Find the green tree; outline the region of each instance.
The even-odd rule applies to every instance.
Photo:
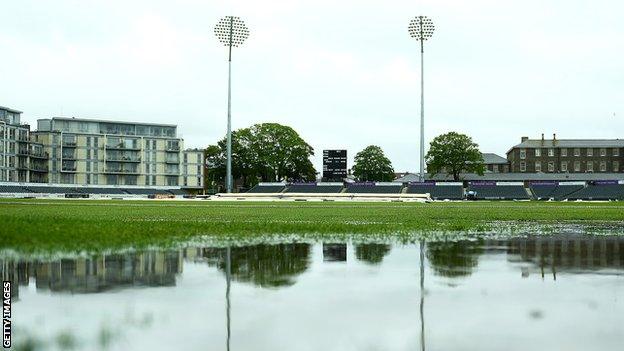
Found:
[[[370,145],[363,150],[356,154],[352,170],[354,175],[358,180],[365,181],[390,181],[394,180],[394,170],[390,160],[385,155],[382,149],[378,146]]]
[[[483,175],[485,168],[481,152],[479,151],[478,144],[474,143],[469,136],[455,132],[451,132],[437,136],[430,144],[430,149],[426,156],[427,170],[431,175],[442,173],[446,173],[452,176],[454,180],[459,180],[462,172],[482,174]]]
[[[316,172],[309,157],[315,154],[313,148],[308,144],[290,127],[274,123],[264,123],[241,129],[232,132],[232,175],[234,179],[241,179],[244,185],[251,186],[257,184],[258,180],[268,182],[290,180],[313,181],[316,177]],[[208,163],[213,165],[213,173],[217,182],[224,183],[226,172],[226,157],[227,147],[226,138],[222,138],[215,148],[211,147],[211,154],[207,155]]]

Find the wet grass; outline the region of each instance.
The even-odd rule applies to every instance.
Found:
[[[494,202],[432,203],[388,203],[286,202],[282,203],[186,201],[112,201],[76,200],[16,200],[2,199],[0,203],[0,249],[30,252],[39,251],[92,251],[168,244],[175,241],[188,240],[201,235],[245,238],[265,234],[315,234],[400,235],[406,233],[434,231],[455,232],[495,230],[507,221],[525,225],[569,223],[586,224],[605,223],[617,224],[620,228],[624,219],[624,203],[598,203]]]

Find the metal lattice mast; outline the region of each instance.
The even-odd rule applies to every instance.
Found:
[[[424,41],[425,41],[432,37],[435,28],[432,21],[425,16],[418,16],[410,21],[408,28],[409,35],[420,42],[421,64],[421,105],[420,136],[420,180],[424,181],[425,158],[424,151],[424,72]]]
[[[226,186],[228,194],[232,192],[232,157],[231,134],[231,73],[232,51],[232,47],[237,47],[243,44],[243,42],[249,37],[249,31],[244,22],[239,17],[231,16],[225,16],[217,23],[214,29],[215,34],[221,43],[228,47],[228,105],[227,128],[227,153],[226,176]]]

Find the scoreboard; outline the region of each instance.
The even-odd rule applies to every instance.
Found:
[[[347,175],[347,150],[323,150],[323,180],[328,181],[342,181]]]

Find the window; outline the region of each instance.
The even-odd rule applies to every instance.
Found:
[[[535,148],[535,155],[536,157],[540,157],[541,155],[541,149],[537,148],[536,150]]]
[[[548,162],[548,172],[555,172],[554,162],[553,161],[549,161],[551,162]]]
[[[614,155],[612,156],[619,156],[619,148],[613,148],[612,154]]]
[[[178,177],[176,176],[168,176],[167,179],[167,186],[178,186]]]
[[[541,172],[541,162],[537,161],[536,163],[535,161],[535,172]]]
[[[90,172],[91,170],[91,162],[87,161],[86,162],[86,172]]]
[[[600,164],[600,171],[602,172],[606,172],[607,170],[607,168],[606,161],[601,161]]]
[[[561,149],[560,148],[561,156],[563,157],[567,157],[567,151],[569,151],[565,148]]]
[[[554,157],[554,148],[549,148],[548,151],[548,156],[550,157]]]
[[[586,168],[587,172],[593,172],[593,162],[591,161],[587,161],[587,163]]]
[[[613,161],[613,171],[615,172],[619,172],[619,161]]]
[[[601,148],[600,151],[600,156],[602,157],[606,156],[606,148]]]
[[[561,162],[561,166],[560,167],[562,172],[567,172],[567,162]]]
[[[580,161],[575,161],[574,164],[574,172],[580,172],[581,167],[580,166]]]
[[[520,172],[526,172],[526,164],[523,160],[522,163],[521,161],[519,165],[520,167]]]
[[[586,153],[587,156],[593,156],[593,149],[591,148],[587,148]]]
[[[188,163],[188,155],[189,154],[185,153],[183,155],[183,161],[184,163]]]
[[[519,154],[520,159],[526,159],[526,149],[520,149]]]
[[[580,157],[580,148],[575,148],[574,151],[574,156],[578,157],[579,155]]]
[[[91,174],[87,174],[86,177],[86,184],[91,184]]]
[[[97,174],[93,174],[92,179],[92,184],[93,184],[97,185],[98,183],[98,176]]]
[[[145,176],[145,185],[147,186],[151,184],[149,182],[150,178],[149,176]]]

